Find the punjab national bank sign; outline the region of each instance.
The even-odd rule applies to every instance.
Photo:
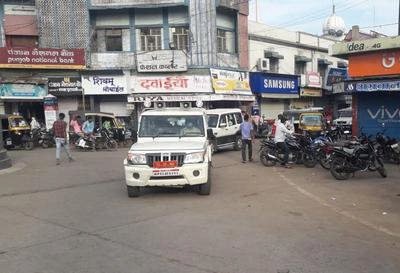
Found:
[[[76,49],[32,48],[0,48],[0,68],[10,68],[33,69],[37,68],[42,69],[85,69],[85,54],[84,49]]]

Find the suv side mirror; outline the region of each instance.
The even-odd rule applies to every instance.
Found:
[[[215,139],[215,136],[212,129],[208,128],[210,129],[207,129],[207,138],[208,140],[212,140]]]

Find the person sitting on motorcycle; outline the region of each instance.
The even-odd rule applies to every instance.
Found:
[[[276,127],[275,136],[274,140],[280,150],[284,153],[284,157],[283,161],[281,165],[286,168],[289,168],[288,164],[287,166],[289,155],[289,150],[285,141],[286,140],[286,136],[287,134],[291,134],[294,132],[293,129],[289,130],[286,126],[286,122],[287,120],[284,116],[280,114],[276,123]]]
[[[39,129],[41,128],[40,123],[35,119],[37,118],[33,117],[32,118],[30,125],[32,131],[35,130]]]
[[[72,132],[73,132],[77,135],[79,136],[83,136],[83,134],[81,126],[78,120],[79,116],[74,116],[70,123],[70,128],[71,126]]]

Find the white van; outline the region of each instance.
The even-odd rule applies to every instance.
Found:
[[[211,110],[206,110],[208,118],[208,128],[212,129],[215,139],[212,143],[212,152],[222,149],[228,148],[232,148],[239,151],[242,147],[242,141],[240,129],[240,124],[243,123],[243,118],[240,109],[213,109]]]
[[[177,108],[171,109],[171,108],[144,111],[140,117],[136,143],[132,145],[124,162],[125,176],[128,194],[129,197],[135,197],[139,196],[142,188],[146,186],[175,186],[194,185],[198,186],[198,193],[202,195],[209,195],[211,187],[211,147],[208,140],[213,138],[212,130],[207,130],[206,115],[205,110],[200,108],[190,109]]]

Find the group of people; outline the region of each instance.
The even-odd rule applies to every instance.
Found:
[[[274,140],[279,149],[284,153],[284,158],[282,164],[281,162],[282,167],[289,168],[291,167],[288,164],[289,154],[289,150],[285,141],[287,135],[294,133],[294,128],[283,114],[280,114],[275,122],[273,131],[274,136]],[[252,143],[255,138],[255,129],[256,129],[250,119],[249,115],[246,113],[244,113],[244,122],[240,126],[242,141],[242,163],[247,163],[247,157],[250,162],[253,161],[252,152]]]

